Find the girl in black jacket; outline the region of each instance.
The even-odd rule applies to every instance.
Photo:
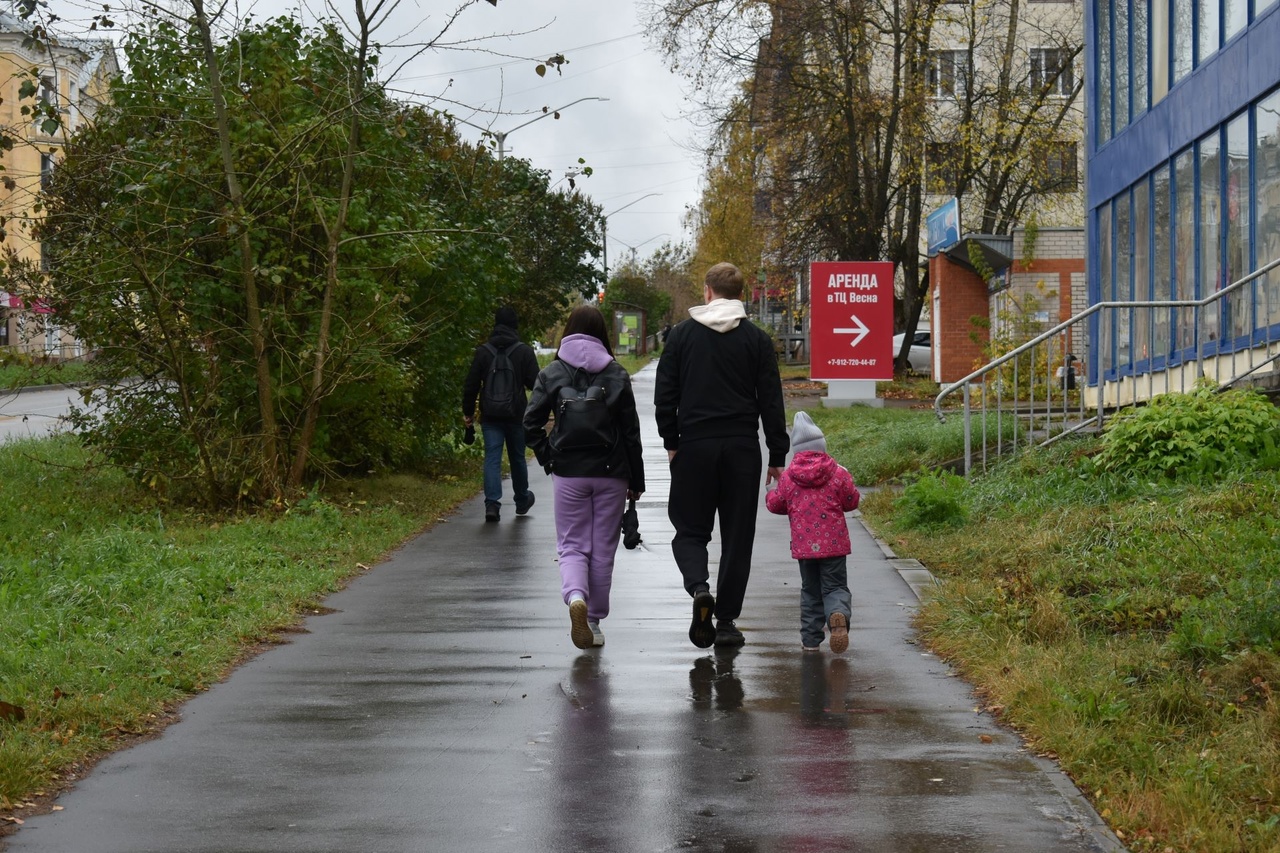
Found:
[[[524,418],[526,440],[553,481],[558,552],[564,602],[569,606],[572,642],[581,649],[605,645],[599,622],[608,615],[613,568],[626,500],[638,498],[645,489],[639,421],[629,374],[614,360],[603,315],[594,306],[580,306],[569,315],[556,359],[539,373]],[[553,413],[558,421],[548,435],[546,424]]]

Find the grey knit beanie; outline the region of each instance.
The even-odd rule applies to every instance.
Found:
[[[795,414],[791,436],[791,449],[794,454],[805,451],[826,451],[826,445],[823,433],[806,412],[800,411]]]

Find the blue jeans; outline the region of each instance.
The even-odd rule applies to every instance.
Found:
[[[846,556],[798,560],[802,579],[801,600],[801,634],[803,646],[817,648],[824,639],[824,629],[833,613],[843,613],[851,627],[851,595],[847,583]]]
[[[500,504],[502,496],[501,464],[504,445],[507,451],[512,482],[513,497],[524,500],[528,493],[528,474],[525,454],[526,448],[523,424],[519,421],[481,422],[485,454],[483,474],[484,496],[487,504]]]

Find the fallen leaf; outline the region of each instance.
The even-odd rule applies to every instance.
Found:
[[[993,743],[993,738],[989,735],[984,734],[980,736],[980,742],[987,744]]]
[[[20,706],[14,705],[0,700],[0,720],[6,720],[21,721],[25,719],[25,710]]]
[[[64,807],[59,805],[55,805],[51,807],[51,811],[59,811],[64,810]]]

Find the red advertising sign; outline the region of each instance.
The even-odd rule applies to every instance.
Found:
[[[820,262],[811,264],[810,291],[811,378],[815,380],[891,380],[893,376],[892,338],[893,332],[894,265],[890,262]]]

